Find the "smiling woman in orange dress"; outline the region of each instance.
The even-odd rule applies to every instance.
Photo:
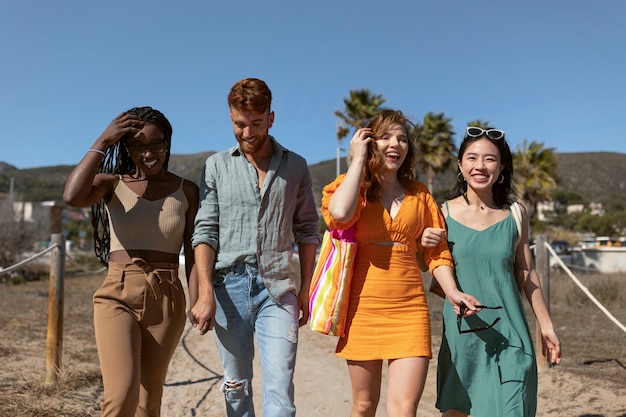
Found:
[[[354,225],[358,246],[352,281],[346,335],[339,339],[336,354],[347,360],[352,387],[353,402],[350,416],[374,416],[379,401],[383,360],[388,360],[387,416],[415,416],[424,387],[431,353],[431,335],[428,307],[417,256],[423,256],[417,245],[425,227],[443,227],[444,221],[432,196],[424,184],[415,181],[416,148],[408,133],[409,122],[400,111],[384,110],[366,126],[357,130],[350,142],[350,149],[353,159],[346,174],[340,176],[323,190],[322,213],[329,228],[344,230]],[[423,255],[425,263],[444,289],[453,308],[458,310],[461,303],[471,306],[467,314],[471,314],[477,301],[472,297],[457,290],[452,271],[453,261],[444,239],[440,244],[424,251]]]

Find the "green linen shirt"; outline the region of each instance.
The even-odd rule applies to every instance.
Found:
[[[216,271],[243,263],[258,265],[259,272],[272,298],[278,300],[287,291],[296,292],[297,273],[292,263],[293,244],[320,244],[320,237],[317,231],[319,217],[313,196],[311,178],[305,158],[282,147],[274,138],[270,136],[274,151],[261,191],[256,170],[237,146],[212,155],[206,161],[200,187],[200,205],[195,221],[195,228],[192,240],[193,248],[202,243],[210,245],[216,252]]]

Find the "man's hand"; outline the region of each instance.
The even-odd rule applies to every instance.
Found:
[[[307,288],[306,292],[303,288],[298,295],[298,307],[300,314],[299,322],[299,326],[301,327],[307,324],[309,317],[310,312],[309,311],[309,296],[308,298],[309,292]]]
[[[201,335],[205,335],[208,331],[213,330],[216,310],[215,300],[213,294],[209,295],[202,300],[198,300],[193,307],[188,313],[189,320],[194,328],[198,329]]]

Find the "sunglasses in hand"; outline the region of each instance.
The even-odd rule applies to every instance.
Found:
[[[500,320],[500,316],[496,318],[491,325],[476,327],[462,330],[462,321],[463,317],[467,311],[468,307],[463,303],[461,303],[460,308],[459,315],[457,315],[457,322],[458,330],[460,334],[467,333],[471,333],[486,330],[491,328]],[[504,308],[501,306],[497,306],[493,307],[481,305],[476,305],[475,308],[486,309],[494,309],[494,310]]]

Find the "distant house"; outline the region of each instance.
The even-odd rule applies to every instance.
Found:
[[[13,201],[13,208],[14,218],[16,222],[20,222],[35,223],[39,231],[51,234],[60,232],[61,217],[64,208],[53,201],[36,202],[22,201]]]
[[[544,222],[549,220],[549,215],[556,212],[556,203],[552,201],[537,202],[537,219]],[[602,203],[590,203],[588,207],[590,214],[595,215],[602,216],[605,212]],[[584,204],[571,204],[566,206],[566,213],[569,215],[577,213],[582,213],[586,209]]]
[[[593,215],[603,215],[605,212],[603,208],[602,203],[590,203],[589,205],[590,213]]]
[[[33,222],[35,217],[34,214],[35,210],[32,202],[24,201],[17,201],[13,203],[13,212],[15,217],[15,221],[19,222],[22,221],[29,222]]]
[[[585,207],[584,206],[583,204],[570,204],[572,205],[568,205],[566,209],[567,214],[581,213],[583,212]]]
[[[551,201],[545,201],[543,202],[538,202],[537,205],[537,219],[540,221],[547,221],[548,219],[546,215],[548,213],[554,213],[555,211],[555,202]]]
[[[591,215],[603,215],[605,212],[602,203],[590,203],[588,208]],[[567,214],[577,213],[581,213],[585,210],[585,206],[582,204],[567,205]]]

